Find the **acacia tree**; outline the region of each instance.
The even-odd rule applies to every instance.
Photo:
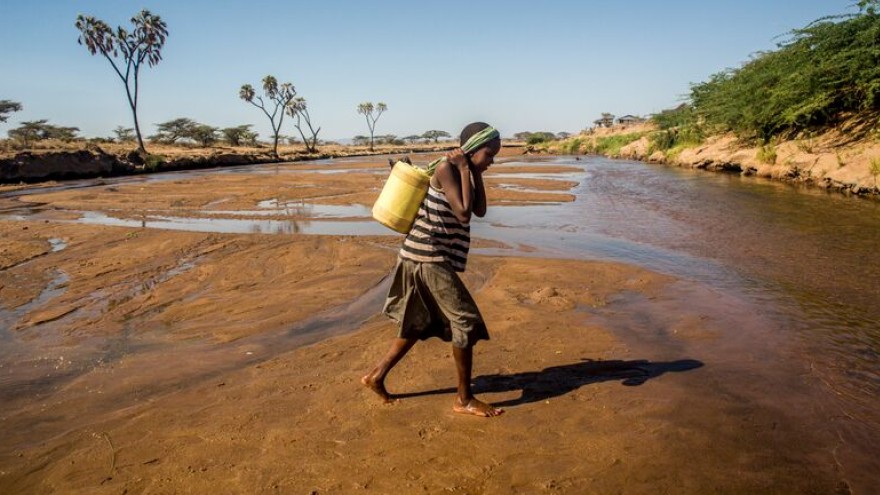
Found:
[[[113,131],[116,136],[117,141],[121,143],[131,141],[135,139],[134,132],[134,128],[127,128],[123,126],[117,126]]]
[[[250,130],[253,125],[247,124],[221,129],[220,132],[225,140],[232,146],[251,145],[255,144],[257,133]]]
[[[20,103],[8,100],[0,100],[0,123],[4,123],[8,120],[9,114],[22,110],[22,106]]]
[[[203,147],[208,147],[214,144],[218,138],[217,134],[218,128],[205,124],[196,124],[190,131],[188,137]]]
[[[149,138],[152,140],[167,144],[175,144],[178,140],[183,139],[192,138],[193,132],[199,124],[193,120],[188,118],[178,118],[160,124],[156,124],[157,133]]]
[[[370,151],[373,151],[374,147],[374,134],[376,122],[379,118],[387,109],[387,105],[383,102],[379,102],[374,106],[372,102],[365,102],[358,105],[358,113],[363,114],[365,117],[370,133]]]
[[[308,152],[313,153],[317,152],[316,143],[317,145],[317,136],[321,129],[314,130],[305,99],[301,97],[296,97],[287,107],[287,113],[296,120],[295,126],[300,134]],[[306,123],[312,138],[307,138],[302,128],[302,123]]]
[[[107,59],[125,86],[128,101],[134,120],[134,127],[138,143],[138,151],[145,155],[146,151],[139,126],[137,113],[139,81],[139,72],[145,61],[151,68],[162,60],[161,52],[168,34],[167,27],[158,15],[154,15],[145,9],[131,19],[134,30],[130,32],[120,26],[115,32],[103,21],[90,16],[78,15],[75,25],[81,33],[77,43],[85,45],[92,55],[99,53]]]
[[[296,95],[296,91],[291,83],[284,83],[279,85],[276,78],[271,75],[266,75],[262,81],[262,86],[265,94],[268,99],[268,103],[264,100],[262,96],[257,96],[253,87],[249,84],[245,84],[240,88],[239,95],[241,99],[253,105],[258,108],[269,118],[273,133],[273,155],[278,159],[278,154],[277,150],[281,127],[284,119],[285,111],[290,103]],[[272,108],[271,114],[267,106]]]
[[[398,139],[398,135],[388,134],[387,135],[377,136],[376,138],[381,144],[394,145],[401,145],[405,143],[402,140]]]
[[[34,121],[29,121],[21,122],[20,127],[9,130],[7,134],[11,138],[20,140],[25,148],[29,147],[32,141],[37,141],[49,139],[58,139],[66,142],[71,141],[77,138],[76,134],[80,129],[76,127],[66,127],[49,124],[47,118]]]
[[[449,133],[445,131],[439,130],[430,130],[425,132],[422,136],[425,140],[432,140],[436,144],[439,138],[447,138],[451,137]]]
[[[10,138],[21,141],[24,148],[28,148],[31,142],[41,139],[40,135],[43,127],[49,120],[44,119],[36,121],[29,121],[21,122],[19,127],[9,130],[7,133]]]

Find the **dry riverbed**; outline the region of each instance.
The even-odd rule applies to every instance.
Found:
[[[523,253],[491,257],[479,254],[479,247],[506,248],[498,243],[478,240],[465,279],[489,323],[492,340],[477,345],[474,388],[483,399],[506,408],[505,415],[490,420],[453,414],[455,372],[449,346],[435,340],[418,345],[389,377],[388,386],[402,401],[388,406],[360,385],[359,378],[386,350],[395,326],[379,316],[385,280],[395,261],[397,236],[328,236],[206,233],[65,223],[85,210],[127,220],[158,213],[197,218],[210,208],[249,215],[261,204],[371,205],[384,179],[388,164],[367,160],[321,168],[304,164],[260,168],[260,173],[210,173],[173,180],[122,183],[30,195],[22,200],[41,205],[38,219],[0,221],[0,317],[3,360],[0,364],[0,493],[19,493],[565,493],[832,493],[844,489],[825,439],[811,434],[796,412],[802,404],[751,400],[731,386],[710,360],[692,352],[715,343],[724,329],[716,316],[682,295],[681,281],[636,267],[606,262],[536,258]],[[488,176],[490,203],[515,205],[573,200],[566,181],[508,177],[535,169],[499,165]],[[626,299],[663,318],[639,323],[675,344],[659,350],[620,335],[613,311]],[[269,216],[308,219],[310,210],[292,208]],[[564,173],[567,168],[542,166],[540,174]],[[0,208],[21,203],[7,199]]]

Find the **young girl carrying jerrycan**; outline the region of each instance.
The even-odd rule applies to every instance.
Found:
[[[478,122],[466,126],[462,131],[460,141],[462,147],[447,153],[446,159],[437,166],[431,179],[427,194],[401,249],[383,312],[399,324],[399,332],[386,356],[360,381],[387,402],[393,402],[393,397],[384,386],[385,377],[418,340],[437,337],[451,343],[458,377],[457,395],[453,403],[453,412],[488,417],[500,415],[503,411],[475,398],[471,390],[473,347],[480,339],[489,339],[485,323],[472,297],[456,273],[465,271],[470,239],[470,220],[472,214],[482,218],[486,212],[486,198],[482,175],[492,163],[501,146],[500,133],[486,123]]]

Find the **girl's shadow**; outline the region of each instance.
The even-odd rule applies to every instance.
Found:
[[[652,362],[645,360],[614,360],[606,361],[585,359],[577,363],[551,367],[535,372],[525,372],[507,375],[500,374],[479,376],[474,379],[473,386],[474,393],[494,393],[521,390],[523,394],[518,398],[492,404],[499,407],[511,406],[542,401],[569,393],[585,385],[609,381],[621,380],[623,386],[638,386],[667,372],[679,372],[692,370],[703,366],[703,362],[687,359],[670,362]],[[435,390],[394,395],[395,398],[402,398],[455,392],[454,387]]]

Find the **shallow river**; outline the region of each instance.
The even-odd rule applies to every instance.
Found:
[[[576,202],[547,208],[533,207],[498,209],[487,214],[498,239],[518,240],[564,256],[619,260],[695,281],[698,294],[704,287],[733,298],[723,304],[741,305],[727,320],[727,332],[740,334],[746,342],[734,352],[765,350],[755,361],[767,371],[783,359],[797,363],[793,369],[766,372],[761,378],[776,381],[762,391],[771,397],[783,388],[822,384],[800,399],[818,403],[813,427],[840,438],[838,459],[854,486],[870,492],[879,484],[877,456],[880,443],[880,210],[880,202],[755,178],[666,167],[592,157],[584,162],[557,157],[557,163],[578,164],[584,171],[570,177],[578,181]],[[780,338],[793,355],[774,352],[781,347]],[[749,321],[746,312],[761,316],[761,322]],[[806,377],[794,376],[802,366]],[[712,349],[698,351],[711,355]]]
[[[544,256],[621,261],[669,274],[687,282],[678,288],[682,299],[723,316],[727,344],[686,350],[705,362],[741,359],[746,367],[767,369],[754,375],[763,380],[779,380],[755,393],[771,395],[788,386],[809,390],[799,399],[823,403],[814,417],[816,428],[840,439],[838,460],[854,485],[869,486],[880,470],[876,457],[880,437],[880,202],[736,175],[709,173],[594,157],[510,158],[506,163],[572,165],[581,171],[562,174],[546,174],[546,178],[576,181],[574,202],[549,205],[490,207],[486,218],[474,221],[474,236],[502,241],[516,249],[481,249],[478,254]],[[79,222],[199,231],[328,234],[386,234],[390,232],[367,218],[370,210],[362,206],[334,207],[300,205],[313,220],[294,222],[255,218],[231,218],[219,203],[206,219],[148,216],[140,220],[119,220],[94,212],[83,212]],[[621,299],[612,311],[595,310],[594,316],[607,319],[624,337],[661,347],[671,345],[660,335],[647,335],[642,327],[662,316],[647,313],[645,301]],[[161,180],[197,174],[272,171],[272,165],[220,171],[184,172],[131,180]],[[0,213],[2,219],[28,219],[38,217],[41,212],[19,209]],[[270,215],[272,210],[293,205],[261,204]],[[505,170],[500,166],[493,172],[503,183]],[[775,353],[781,344],[787,349],[784,358]],[[88,180],[75,187],[99,187]],[[361,309],[366,315],[374,309],[368,304]],[[335,222],[333,216],[356,219]]]

